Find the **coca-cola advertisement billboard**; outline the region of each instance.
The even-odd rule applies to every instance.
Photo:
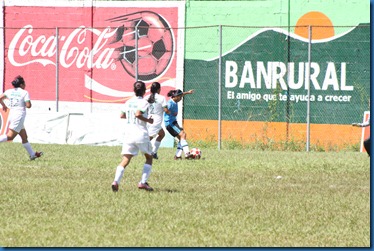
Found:
[[[17,75],[22,75],[26,81],[26,87],[30,94],[32,100],[87,103],[122,103],[133,95],[133,84],[136,79],[144,81],[148,87],[153,81],[161,82],[163,95],[170,89],[179,88],[183,74],[183,31],[177,28],[183,26],[184,18],[184,2],[139,2],[125,1],[121,2],[109,1],[49,1],[44,3],[29,1],[10,1],[4,3],[4,28],[3,32],[4,60],[4,84],[3,89],[11,88],[11,81]]]

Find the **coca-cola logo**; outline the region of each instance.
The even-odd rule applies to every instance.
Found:
[[[11,64],[15,66],[23,66],[38,62],[44,66],[49,65],[56,65],[56,59],[57,45],[61,48],[59,51],[59,65],[67,69],[73,65],[79,69],[83,67],[102,69],[110,68],[115,60],[119,61],[126,72],[135,78],[135,70],[138,66],[138,79],[145,81],[150,81],[163,74],[169,65],[172,59],[174,51],[174,37],[171,29],[165,19],[156,13],[149,11],[144,11],[116,17],[109,21],[124,24],[114,29],[108,27],[102,31],[93,28],[89,29],[83,26],[77,28],[67,36],[59,36],[56,44],[56,36],[48,36],[44,35],[34,36],[34,29],[32,25],[26,25],[16,33],[9,45],[8,57]],[[92,47],[86,46],[80,48],[77,46],[86,44],[90,32],[97,37]],[[33,58],[28,61],[22,61],[28,53]],[[137,41],[138,47],[137,62],[135,51]],[[137,28],[138,39],[135,38],[135,28]],[[113,43],[118,46],[113,48]],[[111,44],[111,48],[107,45]],[[116,52],[115,56],[112,55]]]
[[[86,67],[89,68],[108,69],[114,60],[112,56],[114,49],[106,47],[110,38],[116,33],[116,30],[111,30],[111,28],[107,28],[102,31],[95,29],[88,29],[82,26],[80,26],[67,36],[60,36],[58,39],[58,45],[62,44],[61,49],[59,52],[59,63],[63,68],[68,68],[74,65],[78,68]],[[32,25],[26,25],[16,33],[9,45],[8,58],[11,64],[15,66],[23,66],[34,63],[39,63],[45,66],[50,64],[52,65],[56,65],[56,58],[55,58],[57,49],[56,36],[51,36],[47,37],[44,35],[34,37]],[[85,46],[82,48],[73,45],[81,45],[85,43],[88,36],[87,32],[91,32],[98,37],[97,38],[92,48]],[[20,61],[28,54],[32,55],[32,60],[26,61]]]
[[[57,67],[59,82],[59,97],[65,100],[82,101],[82,98],[103,102],[109,101],[113,102],[113,97],[120,98],[125,98],[133,95],[131,84],[136,77],[140,80],[147,82],[158,81],[164,86],[175,87],[175,70],[173,60],[175,52],[175,38],[171,26],[161,15],[151,11],[139,11],[110,18],[106,17],[104,21],[98,22],[105,28],[91,28],[82,25],[75,28],[60,27],[56,28],[41,28],[30,19],[22,28],[5,30],[8,37],[6,58],[12,66],[33,70],[45,78],[48,82],[43,89],[43,93],[32,89],[37,85],[29,85],[29,89],[34,97],[38,99],[46,99],[45,93],[49,95],[47,99],[52,99],[55,95],[51,84],[56,81],[53,69],[47,66]],[[81,88],[81,80],[84,80],[84,88]]]

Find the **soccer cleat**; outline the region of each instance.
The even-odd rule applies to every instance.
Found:
[[[157,153],[153,153],[152,155],[154,159],[158,159],[158,157]]]
[[[145,189],[147,191],[151,191],[155,190],[151,187],[149,185],[146,181],[145,183],[138,183],[138,188],[141,189]]]
[[[114,181],[111,186],[112,187],[112,191],[114,192],[118,192],[119,188],[118,183]]]
[[[187,159],[194,159],[194,156],[192,154],[188,153],[187,153],[185,157]]]
[[[182,157],[180,157],[174,156],[174,160],[182,160]]]
[[[43,154],[43,152],[35,152],[34,156],[30,156],[30,160],[35,160],[37,158],[41,157]]]

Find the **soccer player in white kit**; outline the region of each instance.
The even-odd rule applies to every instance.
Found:
[[[149,134],[152,146],[152,155],[154,159],[158,159],[157,152],[160,146],[162,140],[165,136],[165,133],[162,127],[163,117],[163,112],[168,112],[166,98],[160,94],[161,86],[159,82],[154,82],[151,86],[151,94],[146,96],[145,98],[150,104],[150,111],[149,113],[152,117],[154,121],[153,124],[147,124]],[[157,136],[156,140],[154,138]]]
[[[117,166],[114,180],[112,183],[112,190],[116,193],[119,189],[119,184],[123,176],[125,169],[130,162],[132,157],[137,155],[139,151],[144,154],[146,160],[143,166],[143,171],[140,182],[138,184],[138,189],[144,189],[147,191],[153,191],[153,188],[149,186],[147,181],[150,175],[152,167],[152,161],[153,159],[151,154],[152,150],[147,128],[147,123],[153,124],[153,117],[148,118],[148,114],[149,104],[147,100],[143,99],[146,90],[145,83],[141,81],[134,82],[134,92],[136,96],[128,100],[121,109],[121,118],[127,119],[125,135],[121,153],[123,157],[121,163]]]
[[[5,136],[5,134],[0,136],[0,143],[12,140],[19,134],[22,140],[22,145],[27,151],[30,156],[30,160],[34,160],[42,156],[43,152],[34,152],[28,140],[27,133],[24,126],[24,122],[26,117],[26,108],[31,108],[31,103],[30,99],[29,94],[25,89],[26,85],[24,80],[21,76],[17,76],[12,82],[14,88],[6,90],[3,94],[0,95],[0,104],[2,105],[2,109],[6,112],[9,107],[10,111],[8,119],[10,123],[9,130]],[[5,98],[9,100],[8,105],[4,103]]]

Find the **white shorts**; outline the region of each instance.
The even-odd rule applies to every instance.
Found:
[[[142,143],[128,143],[124,142],[122,146],[122,150],[121,154],[123,155],[126,154],[130,154],[134,156],[138,155],[139,150],[142,154],[147,154],[151,155],[152,151],[152,146],[150,142]]]
[[[162,128],[162,117],[156,116],[153,117],[154,121],[153,124],[147,124],[148,134],[150,137],[154,138],[159,132]]]
[[[24,130],[24,123],[26,115],[25,113],[16,112],[12,112],[11,110],[9,118],[10,123],[9,125],[9,129],[11,129],[17,132],[18,134],[23,128]]]
[[[156,137],[162,128],[161,124],[159,125],[148,127],[148,135],[153,138]]]

